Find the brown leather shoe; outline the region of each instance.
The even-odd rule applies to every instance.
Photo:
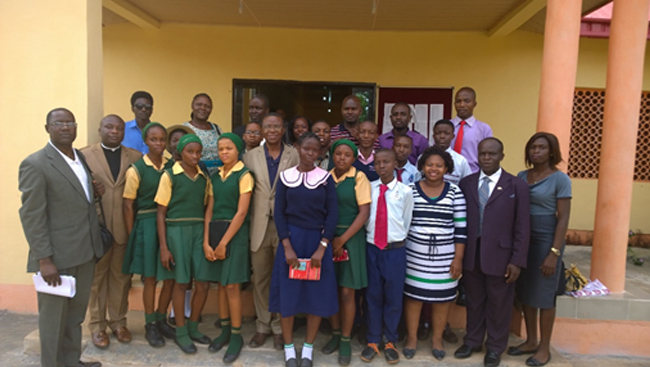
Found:
[[[249,346],[252,348],[258,348],[264,345],[266,341],[266,339],[272,334],[267,334],[256,332],[249,342]]]
[[[132,340],[132,336],[131,333],[126,326],[122,326],[113,331],[113,333],[117,339],[119,343],[128,343]]]
[[[278,351],[282,351],[284,348],[284,343],[283,336],[280,334],[274,334],[273,337],[273,343],[274,349]]]
[[[92,341],[95,346],[96,347],[100,349],[105,349],[109,347],[110,341],[106,331],[102,330],[98,331],[96,331],[92,333]]]

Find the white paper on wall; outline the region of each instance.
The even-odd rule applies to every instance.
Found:
[[[390,116],[391,110],[395,103],[385,103],[384,106],[384,113],[382,125],[382,133],[386,133],[392,130],[392,125],[390,120]]]
[[[410,127],[411,129],[420,133],[421,134],[426,136],[429,121],[429,117],[428,104],[417,104],[415,105],[410,105],[411,107],[413,117],[411,126]]]
[[[427,136],[430,145],[434,145],[433,134],[433,129],[434,125],[438,120],[443,119],[444,113],[444,104],[430,104],[429,107],[429,127],[428,125],[429,132]]]

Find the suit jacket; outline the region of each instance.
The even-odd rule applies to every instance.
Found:
[[[87,164],[93,172],[94,178],[105,186],[106,191],[102,198],[102,203],[104,208],[106,220],[106,225],[113,235],[116,243],[124,246],[128,240],[123,212],[123,195],[125,184],[125,173],[129,166],[141,158],[142,154],[137,150],[122,146],[120,150],[121,156],[120,168],[117,179],[118,180],[114,180],[106,157],[100,143],[93,144],[80,150],[85,155]],[[101,215],[99,211],[98,206],[98,214]]]
[[[275,195],[277,182],[279,178],[279,173],[298,164],[299,160],[298,152],[292,147],[285,145],[280,161],[277,174],[274,182],[270,182],[264,147],[258,147],[246,153],[243,158],[244,163],[248,169],[252,172],[255,178],[255,185],[252,197],[252,202],[250,212],[251,223],[250,230],[250,250],[255,252],[260,248],[266,232],[269,219],[272,218],[275,204]]]
[[[51,256],[54,263],[60,270],[80,265],[93,259],[103,257],[103,248],[94,200],[89,201],[77,177],[61,155],[48,143],[45,147],[29,156],[19,166],[19,188],[22,193],[22,205],[19,212],[25,235],[30,248],[28,262],[28,272],[35,272],[41,269],[37,260]],[[88,185],[90,192],[90,198],[94,197],[91,176],[88,172]]]
[[[529,189],[527,183],[503,170],[500,178],[487,202],[484,210],[480,249],[481,269],[484,274],[496,276],[504,276],[509,262],[524,269],[527,264],[530,228]],[[464,270],[473,271],[476,266],[477,245],[479,218],[478,182],[480,171],[461,180],[459,184],[467,203],[467,241],[463,263]]]

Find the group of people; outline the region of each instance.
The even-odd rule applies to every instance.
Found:
[[[389,364],[399,363],[400,324],[406,328],[402,355],[409,360],[416,354],[420,326],[432,325],[431,350],[434,359],[443,360],[449,332],[448,317],[461,277],[466,292],[467,334],[453,356],[466,359],[486,346],[484,366],[498,366],[503,352],[513,355],[531,354],[525,365],[541,366],[551,361],[550,344],[564,241],[570,211],[571,181],[556,167],[562,160],[556,136],[539,131],[528,140],[525,150],[526,169],[514,177],[501,168],[505,148],[487,124],[475,119],[476,91],[464,86],[454,96],[456,118],[435,122],[432,147],[425,136],[408,128],[413,115],[408,103],[396,103],[389,114],[393,129],[379,136],[376,122],[360,121],[361,103],[353,94],[342,101],[342,122],[334,126],[299,115],[287,123],[282,115],[269,111],[269,99],[260,94],[249,101],[249,123],[230,134],[209,121],[213,103],[207,94],[198,94],[192,99],[190,121],[167,128],[151,120],[154,98],[147,92],[135,92],[130,100],[135,119],[126,123],[117,115],[104,116],[99,127],[101,142],[80,150],[73,149],[77,125],[73,113],[63,107],[48,112],[45,128],[51,138],[46,147],[26,158],[20,165],[19,186],[22,193],[21,221],[30,248],[28,271],[38,272],[51,287],[60,284],[60,274],[77,278],[77,293],[72,299],[38,292],[42,366],[101,366],[100,362],[81,362],[81,323],[88,307],[93,344],[102,349],[110,346],[109,329],[121,344],[133,338],[125,322],[132,274],[142,276],[146,339],[152,347],[162,347],[169,338],[185,353],[197,353],[196,343],[206,344],[211,353],[226,349],[222,361],[232,364],[243,350],[241,284],[252,283],[257,329],[247,345],[260,348],[272,336],[274,348],[283,352],[286,367],[313,366],[314,342],[323,318],[330,319],[332,338],[321,348],[326,355],[338,351],[340,365],[351,364],[353,331],[366,344],[359,358],[368,363],[382,353]],[[212,340],[198,329],[211,283],[217,283],[221,334]],[[523,307],[528,339],[522,344],[508,348],[509,325],[516,297]],[[306,318],[306,335],[299,354],[294,344],[293,333],[296,316]],[[114,243],[105,251],[100,233],[100,221],[113,233]],[[170,303],[175,317],[173,327],[167,314]],[[99,220],[95,202],[103,204]],[[157,297],[157,282],[163,286]]]

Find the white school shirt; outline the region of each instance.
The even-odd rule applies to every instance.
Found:
[[[408,186],[398,181],[395,177],[388,185],[388,189],[385,194],[387,209],[387,222],[388,230],[387,239],[388,243],[397,242],[402,241],[406,239],[412,218],[413,204],[413,198],[412,189]],[[381,178],[371,182],[371,200],[370,215],[366,223],[367,238],[367,242],[374,244],[375,228],[378,198],[380,192]]]
[[[73,148],[74,160],[70,159],[67,155],[60,151],[50,140],[49,143],[63,158],[70,167],[78,179],[83,189],[86,194],[88,200],[91,201],[89,188],[88,185],[88,176],[83,164],[79,158],[77,154],[76,149]]]
[[[401,182],[408,185],[412,183],[420,181],[422,175],[418,171],[416,167],[407,160],[406,164],[402,167],[399,167],[400,169],[403,168],[404,170],[402,173],[402,180]],[[397,168],[394,172],[394,177],[397,178]]]
[[[451,146],[445,151],[450,154],[454,163],[454,172],[445,174],[444,179],[446,181],[458,185],[461,179],[470,175],[472,172],[467,159],[460,154],[453,150]]]

